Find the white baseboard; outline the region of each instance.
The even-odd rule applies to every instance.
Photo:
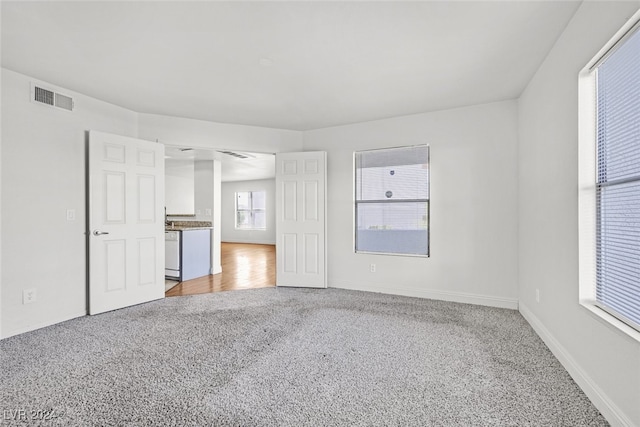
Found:
[[[588,374],[576,361],[567,350],[551,333],[526,305],[520,303],[519,307],[519,311],[545,343],[551,351],[586,395],[612,426],[633,427],[633,423],[593,380]]]
[[[222,272],[222,268],[221,265],[215,265],[217,266],[213,266],[210,270],[210,274],[214,275]]]
[[[412,289],[408,288],[384,286],[368,283],[358,283],[354,282],[330,280],[329,287],[335,288],[373,292],[431,299],[487,306],[517,310],[518,308],[518,300],[514,298],[495,297],[476,294],[423,289]]]
[[[35,330],[46,327],[66,321],[76,318],[86,316],[88,312],[84,311],[71,314],[66,314],[48,321],[29,325],[12,330],[8,331],[6,334],[2,336],[2,339],[17,335]],[[3,329],[3,335],[5,332]]]

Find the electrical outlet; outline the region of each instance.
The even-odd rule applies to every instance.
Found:
[[[540,301],[540,294],[539,289],[536,289],[535,293],[536,297],[536,302],[539,303]]]
[[[211,216],[212,214],[212,209],[206,209],[205,211],[205,215],[207,216]]]
[[[370,271],[371,273],[375,273],[376,271],[376,264],[372,263],[370,265]]]
[[[37,293],[35,288],[29,288],[31,289],[27,289],[23,290],[23,304],[29,304],[35,302],[37,298]]]

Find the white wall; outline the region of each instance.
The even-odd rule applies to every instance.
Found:
[[[640,1],[628,2],[584,2],[526,89],[519,101],[519,295],[521,312],[532,324],[601,412],[615,425],[640,425],[640,343],[599,320],[578,305],[578,73],[640,6]],[[540,290],[540,303],[535,300],[536,288]]]
[[[212,274],[217,274],[222,272],[221,263],[221,251],[219,250],[221,243],[221,209],[216,207],[222,206],[221,183],[221,162],[218,160],[213,160],[213,204],[214,208],[212,213],[213,215],[212,222],[214,226],[212,233]]]
[[[305,133],[304,150],[324,150],[328,152],[328,286],[433,298],[513,308],[517,307],[517,106],[514,100],[496,103],[317,130]],[[431,258],[423,258],[362,254],[355,254],[353,248],[353,151],[358,150],[420,144],[430,144],[431,164]],[[370,263],[377,264],[377,273],[370,273]]]
[[[266,180],[258,180],[227,182],[222,183],[222,241],[227,242],[269,244],[275,244],[276,240],[275,229],[275,179],[268,179]],[[235,193],[242,191],[266,191],[266,214],[267,226],[266,230],[235,230]]]
[[[200,221],[212,221],[213,217],[214,199],[214,160],[207,160],[205,161],[194,161],[194,175],[195,173],[194,186],[195,212],[196,215],[194,219]]]
[[[91,129],[137,137],[137,113],[66,90],[62,91],[73,96],[76,110],[71,112],[29,102],[30,78],[6,69],[2,69],[2,167],[1,171],[2,225],[2,337],[9,336],[86,314],[85,185],[85,132]],[[22,292],[28,288],[36,288],[37,302],[27,305],[22,305]],[[76,221],[66,221],[66,209],[76,209]]]

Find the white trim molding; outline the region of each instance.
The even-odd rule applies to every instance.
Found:
[[[444,291],[429,289],[415,289],[374,284],[370,282],[363,283],[359,282],[339,281],[329,279],[329,287],[334,288],[372,292],[422,298],[470,304],[518,310],[518,300],[515,298],[508,298],[467,293]]]
[[[541,338],[553,354],[560,362],[570,375],[591,401],[594,405],[603,415],[612,426],[633,427],[634,425],[630,418],[626,416],[623,412],[591,378],[587,373],[576,361],[569,352],[553,335],[533,313],[528,307],[521,302],[519,305],[519,310],[522,315]]]
[[[0,338],[4,339],[13,336],[36,330],[57,324],[77,318],[87,316],[87,311],[77,312],[78,313],[64,315],[53,319],[48,321],[30,325],[13,330],[9,331]]]

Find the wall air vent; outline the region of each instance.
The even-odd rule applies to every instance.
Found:
[[[73,99],[70,97],[57,93],[55,95],[55,106],[61,108],[71,111],[73,110]]]
[[[37,103],[43,104],[54,107],[70,111],[72,111],[74,107],[73,99],[70,97],[38,85],[31,83],[31,101]]]
[[[40,102],[49,105],[53,106],[54,104],[54,97],[55,93],[51,91],[39,87],[35,87],[34,99],[36,102]]]
[[[218,152],[240,159],[246,159],[252,157],[250,156],[245,154],[229,151],[218,151]]]

